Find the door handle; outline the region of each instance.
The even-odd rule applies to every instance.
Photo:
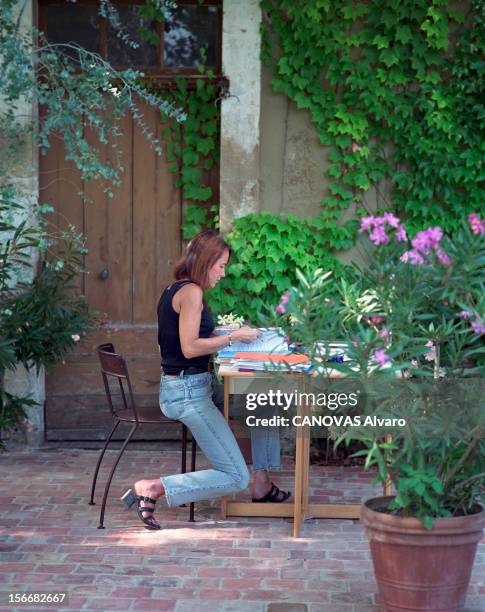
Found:
[[[107,267],[106,267],[102,269],[101,270],[99,273],[99,278],[104,281],[108,279],[110,273]]]

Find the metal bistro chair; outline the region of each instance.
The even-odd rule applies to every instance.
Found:
[[[111,413],[115,421],[112,429],[99,456],[92,483],[90,505],[95,505],[94,497],[97,478],[100,466],[104,455],[113,435],[121,422],[132,423],[132,427],[120,450],[110,473],[105,487],[100,514],[100,523],[97,529],[103,529],[106,503],[111,482],[119,462],[128,444],[139,426],[147,424],[166,424],[180,425],[182,429],[182,452],[181,469],[182,473],[186,473],[187,427],[179,421],[165,417],[159,409],[155,412],[136,405],[125,359],[120,355],[116,353],[113,344],[107,343],[96,347],[101,366],[101,370],[108,403]],[[109,378],[117,380],[119,387],[122,404],[121,409],[115,407],[109,382]],[[195,471],[196,455],[196,442],[192,437],[191,450],[191,471]],[[190,503],[189,520],[194,522],[194,503]]]

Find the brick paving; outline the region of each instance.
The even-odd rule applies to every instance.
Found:
[[[375,584],[365,535],[359,521],[310,519],[304,523],[300,539],[291,538],[292,524],[288,519],[238,518],[218,519],[218,505],[214,502],[196,504],[196,523],[188,522],[188,508],[168,509],[164,503],[159,504],[157,516],[165,529],[155,532],[145,531],[134,513],[122,508],[118,498],[134,480],[178,471],[179,453],[170,449],[165,451],[127,450],[111,487],[104,530],[97,530],[99,506],[88,506],[90,481],[98,453],[93,450],[47,449],[34,452],[13,451],[0,455],[1,479],[0,498],[0,610],[115,610],[152,610],[182,612],[228,611],[241,612],[377,612],[374,600]],[[373,494],[370,476],[357,467],[350,468],[311,466],[312,501],[333,502],[358,501]],[[480,545],[467,601],[466,612],[485,612],[485,539]],[[16,608],[5,598],[8,592],[27,593],[68,592],[70,603],[39,607],[33,604]],[[292,463],[288,458],[276,482],[292,488]],[[114,453],[110,452],[99,482],[103,484]]]

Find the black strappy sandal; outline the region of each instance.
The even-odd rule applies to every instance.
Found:
[[[279,489],[275,484],[271,482],[272,486],[270,490],[267,494],[260,498],[252,498],[252,503],[282,503],[286,501],[291,497],[291,491],[286,492]],[[280,499],[280,492],[284,496]]]
[[[146,502],[156,504],[156,500],[146,496],[137,495],[131,488],[120,498],[127,507],[130,508],[137,502],[136,510],[139,518],[144,524],[146,529],[153,530],[160,530],[161,526],[155,523],[155,518],[151,515],[147,517],[143,516],[143,512],[153,513],[155,508],[152,508],[141,506],[141,502]]]

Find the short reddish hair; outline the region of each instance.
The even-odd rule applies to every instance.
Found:
[[[223,254],[225,251],[229,251],[229,259],[231,254],[230,246],[225,242],[221,235],[214,230],[210,229],[201,232],[192,239],[187,246],[182,256],[175,265],[174,274],[176,280],[187,278],[200,286],[204,291],[209,287],[208,274],[210,269]]]

